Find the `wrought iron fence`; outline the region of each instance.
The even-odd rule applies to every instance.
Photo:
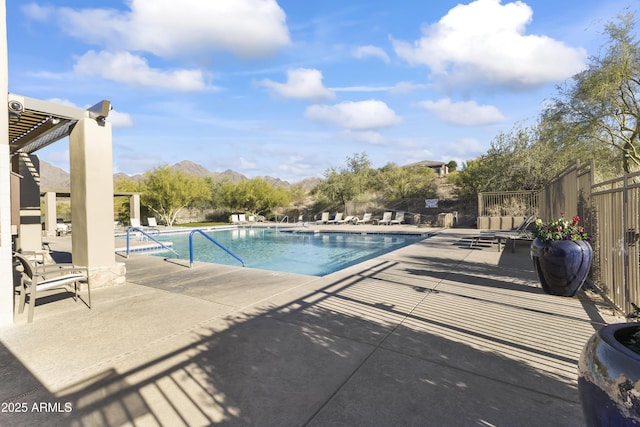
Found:
[[[576,163],[563,171],[542,190],[533,196],[523,192],[480,193],[478,197],[478,211],[481,216],[500,216],[514,212],[534,213],[544,221],[555,219],[563,215],[568,218],[578,215],[592,239],[591,243],[594,253],[591,277],[595,286],[600,290],[604,297],[618,309],[627,314],[633,311],[632,303],[640,305],[640,172],[625,175],[618,178],[599,183],[594,183],[594,175],[595,171],[593,163],[580,164]]]

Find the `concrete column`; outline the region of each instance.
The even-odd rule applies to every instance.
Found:
[[[0,279],[0,327],[7,326],[13,322],[14,293],[13,280],[8,279],[13,277],[11,237],[11,204],[10,187],[11,165],[9,152],[8,129],[8,114],[0,114]],[[0,105],[6,106],[8,102],[8,70],[6,24],[6,1],[0,1]]]
[[[115,247],[113,227],[114,216],[113,195],[112,148],[111,124],[107,122],[101,126],[95,120],[87,118],[79,121],[69,136],[71,193],[72,233],[72,256],[74,264],[87,266],[90,271],[92,287],[110,285],[124,282],[124,268],[121,262],[119,267],[115,260]]]
[[[56,208],[56,192],[46,192],[44,198],[44,212],[45,234],[48,237],[55,236],[56,234],[57,213]]]
[[[136,219],[139,220],[140,224],[142,223],[141,220],[140,199],[140,195],[138,194],[134,194],[130,196],[130,217],[132,220]],[[131,220],[131,225],[133,222],[133,220],[132,222]]]

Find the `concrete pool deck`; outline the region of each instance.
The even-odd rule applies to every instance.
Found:
[[[467,239],[478,230],[452,229],[418,229],[437,233],[433,237],[322,278],[200,263],[190,270],[180,261],[137,255],[126,260],[127,284],[92,290],[92,310],[70,298],[38,306],[32,325],[20,314],[15,325],[0,330],[0,426],[245,425],[249,426],[402,425],[584,425],[576,388],[576,364],[584,343],[595,330],[613,319],[582,291],[576,299],[545,295],[537,284],[524,241],[512,252],[489,247],[470,248]],[[413,226],[371,226],[373,231],[408,229]],[[51,249],[61,251],[65,241],[55,241]]]

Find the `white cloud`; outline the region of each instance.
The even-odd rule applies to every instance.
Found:
[[[105,79],[126,83],[132,85],[146,85],[170,88],[183,91],[200,91],[206,88],[201,70],[179,70],[167,71],[151,68],[145,58],[126,52],[110,52],[104,51],[98,52],[90,51],[79,57],[74,67],[74,72],[84,75],[93,76],[98,76]]]
[[[239,158],[240,165],[239,165],[241,170],[253,170],[257,168],[257,164],[254,162],[252,162],[243,157]]]
[[[173,57],[224,51],[243,57],[252,58],[269,56],[291,43],[284,12],[275,0],[236,0],[232,1],[172,0],[131,0],[126,2],[131,10],[123,11],[112,9],[86,9],[76,10],[66,7],[53,10],[32,5],[23,9],[32,19],[49,20],[53,17],[63,30],[72,36],[87,42],[113,49],[149,52],[161,57]]]
[[[117,111],[118,110],[111,110],[106,120],[111,123],[113,127],[120,128],[133,127],[133,120],[130,114]]]
[[[410,93],[419,90],[428,88],[428,85],[424,84],[418,84],[411,82],[398,82],[394,87],[390,89],[390,93],[398,95],[403,94]]]
[[[468,126],[475,126],[499,123],[506,120],[502,114],[496,107],[489,105],[478,105],[475,101],[453,102],[448,98],[444,98],[437,101],[423,101],[416,104],[421,107],[433,112],[442,120],[450,124]]]
[[[268,79],[259,82],[259,84],[270,89],[283,96],[290,98],[313,99],[311,100],[330,99],[335,98],[335,93],[324,87],[322,82],[323,76],[321,71],[314,69],[308,69],[300,68],[287,71],[287,83],[281,83],[275,82]]]
[[[378,100],[369,100],[356,102],[349,101],[333,105],[314,105],[307,108],[305,112],[305,116],[310,119],[316,121],[332,123],[344,129],[360,130],[375,129],[398,125],[403,120],[398,115],[383,102]]]
[[[529,87],[564,80],[585,68],[586,50],[579,48],[574,48],[543,35],[525,35],[525,27],[532,20],[533,11],[525,2],[518,1],[502,5],[500,0],[477,0],[465,5],[457,5],[435,24],[423,27],[423,36],[412,44],[402,41],[392,40],[396,53],[412,65],[426,65],[436,74],[449,83],[465,84],[476,83],[522,87]]]
[[[368,57],[376,57],[382,60],[386,63],[390,63],[390,59],[387,54],[382,48],[370,45],[365,46],[360,46],[354,49],[353,52],[354,57],[360,59]]]

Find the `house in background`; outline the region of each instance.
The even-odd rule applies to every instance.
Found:
[[[417,166],[428,167],[434,170],[438,176],[446,176],[449,172],[447,164],[443,162],[424,160],[422,161],[402,166],[404,167],[413,167]]]

